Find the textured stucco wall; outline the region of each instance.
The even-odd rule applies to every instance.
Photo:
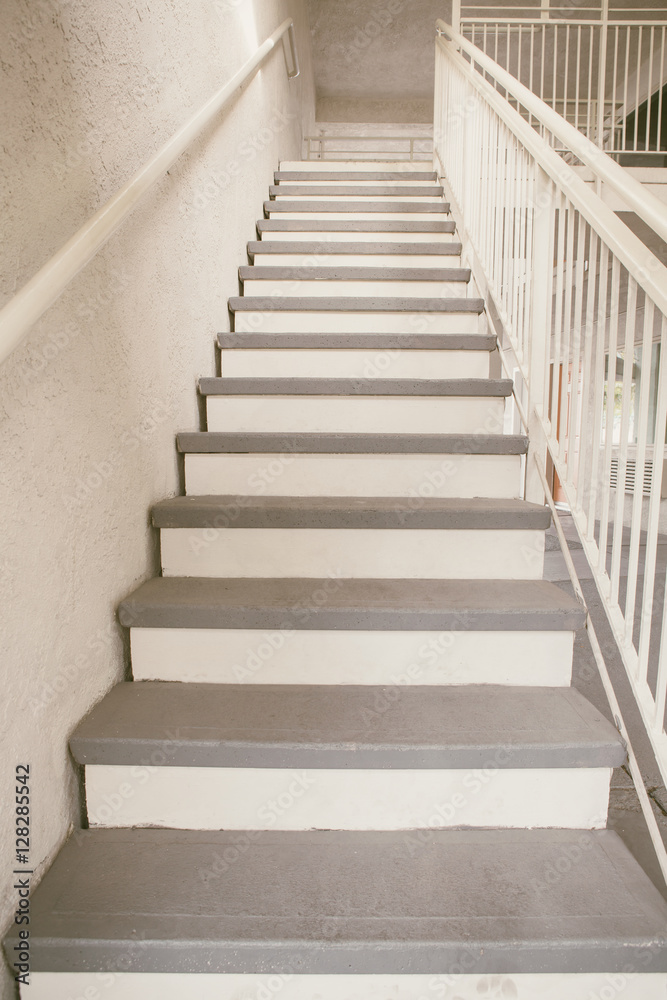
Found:
[[[28,761],[32,774],[32,863],[41,872],[78,817],[79,789],[67,752],[67,737],[80,718],[127,669],[127,655],[114,613],[119,600],[157,568],[155,538],[147,523],[150,503],[180,491],[174,432],[200,427],[194,379],[214,372],[214,334],[228,327],[227,296],[238,293],[237,271],[279,158],[300,158],[302,128],[310,131],[315,110],[305,0],[14,0],[3,0],[0,9],[1,134],[0,155],[3,230],[0,299],[2,305],[212,92],[224,83],[288,14],[298,20],[302,76],[288,83],[282,51],[274,52],[216,125],[181,159],[0,370],[0,570],[2,697],[0,704],[0,925],[9,923],[17,901],[12,884],[14,766]],[[11,981],[5,972],[0,997],[14,996]]]
[[[450,20],[452,0],[313,0],[308,0],[312,34],[319,121],[433,122],[434,26],[438,17]]]

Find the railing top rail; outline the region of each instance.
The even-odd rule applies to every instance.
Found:
[[[31,327],[57,299],[76,275],[84,268],[131,213],[146,192],[158,181],[212,120],[236,90],[246,82],[268,55],[288,32],[292,65],[288,72],[290,79],[299,76],[299,68],[293,19],[288,17],[275,30],[227,83],[219,90],[72,236],[0,311],[0,364],[4,361],[25,337]]]
[[[511,17],[500,13],[492,17],[486,16],[470,16],[461,14],[461,24],[480,24],[492,27],[497,25],[502,26],[508,24],[522,24],[542,27],[547,26],[584,26],[591,26],[600,27],[604,25],[611,27],[639,28],[654,27],[660,28],[667,25],[667,20],[647,19],[634,19],[630,20],[613,18],[603,21],[599,19],[554,17],[546,19],[538,16],[530,17]]]
[[[526,110],[583,163],[592,170],[596,178],[607,185],[619,195],[629,210],[634,212],[663,239],[667,242],[667,207],[661,201],[578,130],[482,51],[440,19],[436,23],[436,28],[441,44],[446,44],[448,38],[464,52],[522,105]]]
[[[532,4],[518,4],[509,5],[503,4],[494,5],[476,4],[465,4],[460,7],[461,19],[469,19],[468,10],[484,11],[484,15],[474,15],[478,16],[488,16],[496,12],[503,14],[508,11],[524,11],[530,9],[535,10],[536,16],[558,19],[569,14],[571,20],[576,20],[572,15],[572,8],[562,7],[532,7]],[[607,10],[607,16],[611,15],[615,17],[624,14],[644,14],[648,15],[660,13],[660,8],[646,6],[646,7],[629,6],[627,7],[616,7]],[[606,15],[602,5],[576,7],[577,13],[590,12],[598,14],[598,23]]]

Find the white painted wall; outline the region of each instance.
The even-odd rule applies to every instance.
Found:
[[[177,429],[198,429],[195,377],[214,373],[214,334],[229,327],[226,298],[238,292],[237,273],[279,158],[297,159],[314,117],[314,92],[304,0],[160,0],[33,0],[5,0],[0,8],[0,62],[4,100],[0,160],[4,241],[0,253],[0,304],[4,303],[76,229],[210,94],[228,79],[288,14],[297,20],[302,77],[288,83],[282,52],[277,50],[217,124],[184,157],[50,311],[0,371],[0,582],[2,663],[0,817],[0,925],[10,922],[16,902],[12,887],[14,766],[29,761],[33,779],[32,862],[41,873],[79,815],[78,783],[67,753],[67,737],[77,722],[127,668],[128,658],[114,613],[119,600],[157,569],[155,538],[146,518],[151,502],[182,491],[173,439]],[[1,998],[13,996],[11,980],[5,975]]]
[[[312,33],[317,92],[317,120],[327,122],[415,122],[432,124],[435,35],[435,21],[439,17],[449,20],[451,16],[451,0],[308,0]]]

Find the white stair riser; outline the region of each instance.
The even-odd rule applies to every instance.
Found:
[[[288,201],[309,203],[310,202],[338,202],[343,201],[363,204],[370,203],[393,202],[405,202],[436,205],[443,205],[443,197],[437,194],[424,196],[411,194],[407,192],[402,194],[362,195],[321,195],[316,193],[304,195],[278,194],[273,200],[280,202]]]
[[[223,349],[221,353],[221,368],[223,377],[256,377],[387,378],[445,379],[450,378],[489,378],[490,356],[488,351],[445,351],[390,349],[385,350],[329,349],[323,347],[292,349]]]
[[[354,280],[260,279],[244,280],[243,287],[244,296],[282,295],[287,296],[361,296],[384,297],[392,296],[405,297],[419,296],[432,298],[467,297],[469,293],[470,283],[462,281],[453,282],[445,281],[394,280],[388,281]]]
[[[235,332],[280,333],[312,332],[339,333],[342,329],[347,333],[423,333],[446,334],[487,333],[487,326],[483,314],[449,312],[435,313],[411,311],[392,312],[386,311],[333,312],[297,310],[298,311],[240,311],[235,313],[234,324]]]
[[[131,628],[130,633],[133,679],[200,683],[315,684],[362,684],[391,686],[397,690],[406,685],[499,684],[513,686],[570,686],[574,633],[565,631],[404,631],[286,628],[278,629],[229,629]]]
[[[286,230],[264,231],[261,236],[262,241],[267,242],[281,241],[320,242],[367,243],[371,242],[398,243],[459,243],[461,239],[454,233],[424,232],[395,232],[342,230],[338,231],[327,231],[286,229]]]
[[[269,349],[223,349],[221,353],[222,376],[227,377],[282,377],[363,378],[367,379],[388,378],[443,379],[450,378],[489,378],[490,356],[488,351],[409,350],[403,349],[370,350],[331,348]]]
[[[111,972],[55,973],[30,972],[30,985],[20,990],[23,1000],[169,1000],[238,1000],[245,997],[254,1000],[314,1000],[386,1000],[393,997],[402,1000],[505,1000],[618,1000],[663,1000],[667,994],[667,975],[635,972],[579,974],[514,974],[510,963],[508,973],[500,975],[483,975],[452,972],[436,975],[299,975],[282,971],[272,975],[123,973]],[[240,853],[246,848],[246,839],[240,841]]]
[[[207,830],[392,830],[443,829],[463,826],[513,828],[551,827],[588,829],[605,827],[611,768],[501,768],[505,751],[491,752],[483,767],[472,769],[328,769],[171,767],[167,750],[146,751],[135,766],[86,766],[85,771],[89,826],[120,827],[146,826]]]
[[[161,529],[162,572],[164,576],[302,578],[324,578],[334,573],[338,578],[357,578],[456,579],[541,579],[543,574],[544,532],[537,530],[453,530],[360,529],[223,528],[210,527],[197,529]]]
[[[317,253],[300,254],[290,253],[255,253],[253,260],[254,266],[335,267],[398,267],[437,268],[460,267],[460,255],[422,254],[356,254],[350,253],[340,254],[317,251]],[[386,242],[382,239],[373,242]]]
[[[520,457],[512,455],[441,455],[315,454],[190,454],[185,457],[186,494],[190,495],[313,496],[347,496],[438,497],[516,499],[520,488]]]
[[[505,403],[504,397],[332,396],[211,396],[207,397],[208,431],[287,432],[451,433],[474,433],[485,427],[496,428],[493,433],[502,434]]]
[[[316,211],[309,211],[304,206],[304,210],[288,211],[278,211],[269,209],[268,214],[269,218],[285,220],[320,220],[324,218],[331,221],[387,221],[408,222],[447,221],[448,213],[416,212],[405,211],[371,212],[365,212],[361,207],[357,210],[321,213]]]

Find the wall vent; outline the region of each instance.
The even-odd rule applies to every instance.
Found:
[[[628,459],[626,464],[625,487],[625,493],[635,493],[636,466],[636,461],[633,459]],[[648,460],[645,462],[644,471],[643,492],[644,496],[650,496],[651,491],[652,479],[653,465],[652,461]],[[616,490],[618,481],[618,459],[612,458],[611,462],[610,479],[610,487]]]

